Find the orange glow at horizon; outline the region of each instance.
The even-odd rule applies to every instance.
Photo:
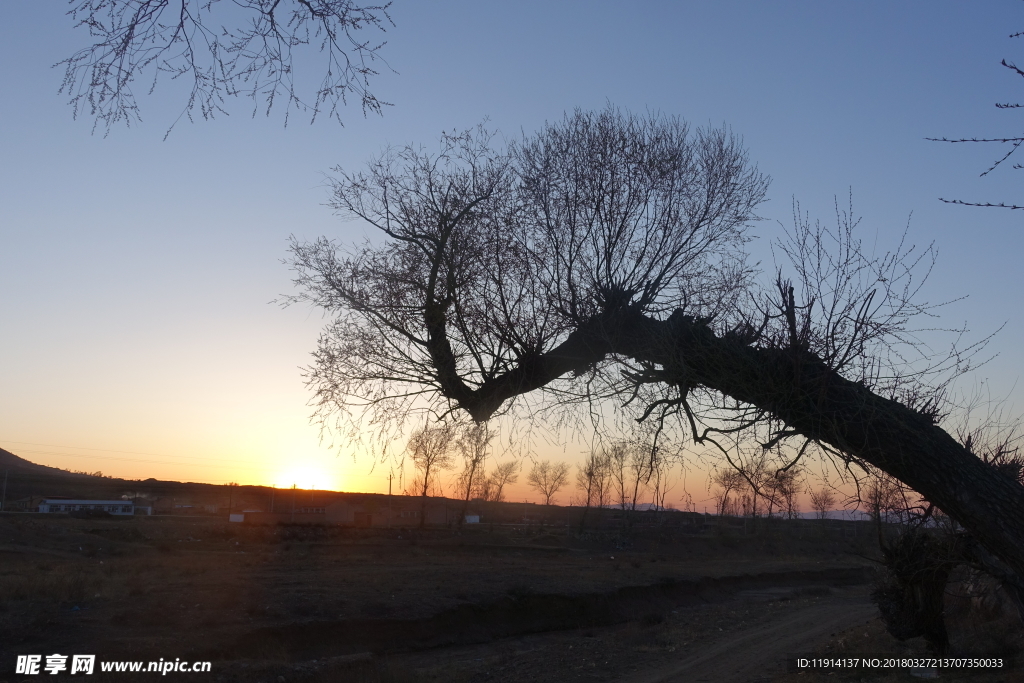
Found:
[[[273,487],[278,488],[292,488],[322,490],[342,490],[340,478],[337,473],[332,473],[321,467],[314,465],[297,465],[278,474],[274,479]]]

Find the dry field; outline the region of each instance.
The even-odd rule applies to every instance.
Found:
[[[896,646],[881,630],[868,599],[873,572],[869,539],[822,538],[813,525],[769,528],[745,537],[658,529],[580,534],[554,527],[512,527],[421,530],[243,526],[209,518],[74,519],[61,516],[0,514],[0,681],[63,680],[63,675],[17,676],[13,668],[16,654],[96,654],[99,660],[209,660],[211,674],[168,674],[169,679],[219,681],[513,682],[518,681],[760,681],[817,682],[811,676],[785,673],[785,655],[837,646],[847,628],[872,635],[870,652]],[[156,680],[160,674],[96,673],[86,681]],[[820,680],[901,680],[829,677]]]

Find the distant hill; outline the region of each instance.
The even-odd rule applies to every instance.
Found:
[[[288,507],[321,506],[341,495],[360,495],[379,496],[383,494],[344,494],[332,491],[308,491],[274,490],[266,486],[246,485],[234,487],[217,484],[154,479],[136,480],[70,472],[66,470],[34,463],[0,447],[0,486],[6,477],[5,510],[17,510],[19,504],[34,506],[41,497],[61,497],[93,499],[145,498],[152,501],[161,500],[190,505],[213,506],[226,509],[230,505],[238,509],[269,509],[275,504]]]
[[[43,497],[63,497],[97,499],[118,499],[125,495],[133,498],[142,497],[153,499],[168,497],[186,503],[225,505],[232,499],[240,506],[261,505],[270,495],[270,488],[245,486],[231,490],[221,485],[202,483],[159,480],[152,478],[143,481],[71,472],[63,469],[37,464],[0,447],[0,486],[6,478],[6,509],[16,509],[19,501],[34,505],[31,501]]]
[[[57,476],[69,477],[77,479],[88,478],[96,478],[92,475],[72,473],[62,469],[37,464],[16,455],[0,447],[0,470],[10,470],[14,472],[37,474],[47,474]]]
[[[25,501],[31,501],[32,497],[47,496],[100,498],[120,498],[126,482],[99,476],[70,472],[66,470],[34,463],[0,447],[0,483],[5,484],[4,499],[4,510],[18,509],[19,505]]]

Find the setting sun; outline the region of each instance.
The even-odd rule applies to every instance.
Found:
[[[340,490],[340,482],[337,475],[319,467],[308,465],[300,465],[287,470],[276,477],[274,485],[277,488],[290,488],[294,486],[301,489],[332,490]]]

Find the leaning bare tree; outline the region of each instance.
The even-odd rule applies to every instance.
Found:
[[[930,309],[918,301],[921,270],[930,268],[930,255],[902,243],[894,253],[871,257],[860,247],[852,215],[838,210],[836,228],[821,227],[796,212],[795,226],[777,247],[781,262],[771,284],[763,287],[745,260],[745,243],[769,182],[749,161],[739,140],[725,129],[693,130],[677,119],[624,114],[610,107],[602,112],[577,112],[501,148],[483,130],[445,137],[437,154],[413,146],[389,151],[360,173],[337,172],[333,206],[379,230],[380,241],[345,250],[325,239],[291,245],[300,300],[323,307],[332,314],[307,377],[323,422],[360,433],[364,419],[384,434],[417,410],[484,421],[502,413],[529,418],[564,415],[576,405],[585,421],[610,400],[621,413],[655,425],[654,442],[683,435],[728,457],[727,439],[741,436],[776,455],[779,471],[813,456],[831,457],[844,466],[871,465],[904,482],[967,529],[1009,575],[1024,577],[1024,485],[974,455],[941,427],[946,381],[965,368],[962,348],[938,360],[925,354],[912,322]]]
[[[516,461],[507,461],[496,466],[488,478],[491,492],[489,499],[498,502],[504,501],[504,493],[505,487],[516,483],[521,467],[520,463]]]
[[[152,91],[160,77],[188,82],[190,89],[182,114],[191,117],[196,108],[207,119],[222,111],[227,96],[246,96],[254,101],[254,113],[261,107],[268,111],[282,100],[286,120],[293,110],[308,112],[313,120],[322,112],[340,121],[339,107],[350,97],[359,99],[364,113],[379,113],[386,104],[373,95],[369,88],[383,42],[362,35],[368,27],[383,32],[391,22],[388,5],[360,6],[351,0],[247,0],[240,2],[206,0],[71,0],[70,16],[95,42],[59,63],[66,68],[61,92],[70,95],[75,115],[86,114],[108,131],[117,122],[131,123],[141,120],[135,92],[141,78],[143,90]],[[306,59],[302,52],[319,53],[323,76],[318,86],[305,94],[297,83],[297,63]]]

